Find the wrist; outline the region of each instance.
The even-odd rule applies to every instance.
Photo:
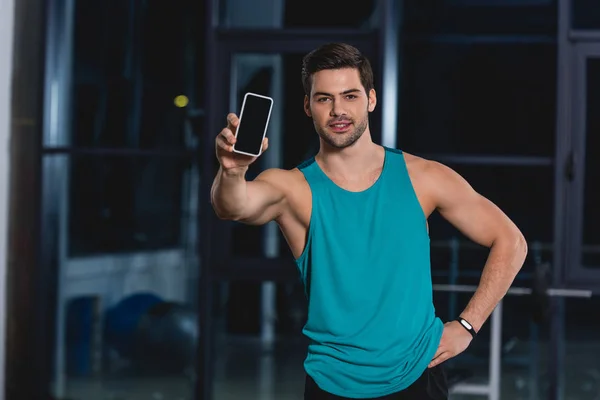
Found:
[[[481,317],[478,316],[477,313],[471,311],[471,310],[467,309],[458,315],[461,319],[462,318],[468,322],[473,328],[476,332],[479,332],[484,322]]]
[[[461,316],[460,316],[456,318],[456,320],[461,326],[464,329],[471,335],[473,339],[477,336],[478,330],[472,325],[470,321]]]
[[[248,169],[248,166],[236,167],[226,168],[222,166],[221,167],[221,174],[227,178],[244,178],[246,173]]]

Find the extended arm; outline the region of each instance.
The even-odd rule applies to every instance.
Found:
[[[269,169],[261,173],[255,180],[248,182],[245,177],[249,166],[257,158],[238,154],[233,152],[233,146],[236,141],[235,132],[239,123],[238,117],[231,112],[227,117],[228,126],[220,132],[215,141],[216,153],[220,166],[211,189],[211,202],[216,213],[221,219],[233,220],[255,225],[264,224],[279,217],[285,204],[285,193],[283,185],[287,182],[285,178],[288,171],[277,169]],[[268,139],[264,138],[263,151],[268,148]]]
[[[253,181],[246,181],[245,176],[247,168],[237,168],[229,170],[220,168],[214,181],[211,191],[211,201],[214,209],[219,218],[238,221],[253,225],[261,225],[280,217],[285,200],[284,191],[272,181],[283,178],[284,170],[270,169],[263,172]]]

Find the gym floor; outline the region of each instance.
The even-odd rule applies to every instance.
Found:
[[[256,339],[220,335],[218,346],[214,400],[302,400],[304,377],[302,365],[305,354],[305,342],[300,338],[281,339],[272,350],[264,349]],[[122,368],[100,378],[68,378],[68,400],[192,400],[192,382],[189,376],[145,376],[133,374]],[[549,384],[544,373],[548,347],[542,340],[538,348],[537,362],[519,366],[518,359],[531,360],[531,348],[527,342],[511,342],[506,345],[506,354],[502,372],[502,399],[521,400],[546,399],[547,395],[544,389]],[[566,392],[565,400],[591,400],[600,399],[600,338],[570,341],[566,346],[565,372]],[[469,364],[451,366],[453,371],[464,369],[471,373],[470,382],[480,382],[486,378],[487,362],[484,356],[478,361],[474,361],[481,352],[477,347],[462,356],[463,361],[470,359]],[[451,395],[452,400],[486,399],[478,396]],[[537,395],[530,376],[537,376],[538,390]],[[539,370],[530,369],[531,364]]]

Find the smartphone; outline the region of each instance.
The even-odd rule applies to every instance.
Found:
[[[273,99],[269,97],[249,92],[245,94],[239,118],[239,121],[235,136],[237,140],[233,147],[234,152],[250,156],[259,156],[262,151],[263,143],[267,130],[271,114],[273,103]]]

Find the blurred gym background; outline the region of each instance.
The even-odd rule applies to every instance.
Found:
[[[250,178],[267,167],[291,168],[316,151],[317,136],[302,110],[301,57],[316,46],[338,40],[358,46],[372,60],[380,104],[370,120],[376,142],[447,163],[518,223],[529,243],[529,256],[514,285],[533,294],[507,296],[502,305],[499,392],[502,399],[600,399],[600,307],[598,298],[547,296],[546,288],[600,291],[600,6],[593,0],[366,0],[358,2],[302,0],[0,0],[0,240],[2,296],[0,300],[4,371],[0,376],[6,399],[103,400],[302,400],[306,344],[300,332],[306,317],[304,292],[284,240],[275,226],[249,227],[217,220],[209,203],[209,189],[215,173],[214,140],[230,111],[239,112],[241,96],[249,90],[272,96],[276,100],[269,130],[270,149],[249,171]],[[487,254],[436,216],[430,220],[433,270],[435,284],[476,285]],[[491,373],[491,326],[489,322],[467,352],[447,363],[452,386],[488,384]],[[435,292],[436,309],[443,319],[454,318],[469,299],[470,293]],[[492,396],[457,392],[451,399],[496,399]]]

